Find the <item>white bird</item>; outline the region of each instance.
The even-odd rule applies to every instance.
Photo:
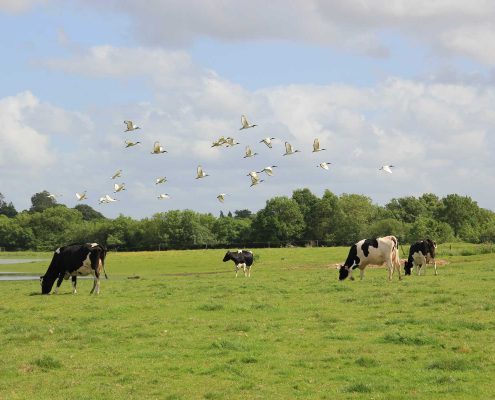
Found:
[[[197,169],[197,175],[196,179],[205,178],[203,177],[210,176],[204,172],[201,166],[198,166]]]
[[[381,167],[380,166],[379,170],[382,170],[386,172],[391,174],[392,172],[391,168],[395,167],[392,165],[385,165]]]
[[[317,152],[322,151],[327,149],[321,148],[320,147],[319,139],[315,137],[313,144],[313,152]]]
[[[136,141],[138,142],[134,142],[129,140],[125,140],[126,145],[126,149],[127,148],[134,146],[135,146],[141,143],[142,142]]]
[[[258,125],[254,124],[249,124],[249,123],[246,116],[244,115],[242,115],[241,118],[241,123],[242,127],[239,129],[241,130],[255,127],[256,126]]]
[[[255,180],[258,176],[256,171],[252,171],[248,173],[247,176],[249,176],[253,178],[254,176]]]
[[[82,194],[78,193],[75,194],[78,201],[81,201],[87,199],[86,191],[85,190]]]
[[[166,182],[167,181],[166,177],[158,177],[160,178],[156,178],[155,183],[156,184],[161,184]]]
[[[123,169],[121,169],[117,170],[112,176],[111,179],[116,179],[116,178],[121,176],[122,170]]]
[[[160,144],[158,141],[155,141],[153,149],[154,150],[150,153],[153,154],[159,154],[167,152]]]
[[[268,137],[267,137],[263,139],[259,142],[266,144],[269,148],[273,148],[272,147],[271,141],[275,139],[276,138],[271,137],[272,138]]]
[[[125,183],[117,184],[116,182],[114,185],[114,193],[115,193],[125,190]]]
[[[257,173],[261,173],[264,172],[269,176],[273,176],[273,170],[272,168],[278,167],[274,165],[272,166],[268,166],[264,168],[260,171]]]
[[[223,203],[225,199],[226,194],[224,193],[222,193],[218,195],[217,198],[221,203]]]
[[[103,197],[100,197],[99,202],[101,204],[107,204],[109,203],[118,201],[117,199],[113,198],[107,194]]]
[[[227,137],[225,140],[226,147],[232,147],[241,143],[238,142],[235,142],[235,139],[231,137]]]
[[[157,197],[159,200],[168,199],[171,197],[167,194],[161,194]]]
[[[136,130],[141,128],[133,123],[133,121],[127,120],[123,123],[126,124],[127,128],[124,132]]]
[[[285,146],[286,150],[285,154],[282,155],[286,156],[284,155],[289,155],[293,154],[297,152],[301,152],[298,150],[293,150],[293,148],[291,144],[289,142],[285,142]]]
[[[316,166],[326,170],[329,170],[329,165],[332,163],[328,162],[322,162]]]
[[[56,200],[56,198],[60,197],[63,195],[61,194],[54,194],[50,193],[46,196],[51,199]]]
[[[212,143],[211,147],[218,147],[222,146],[225,142],[225,138],[222,136],[221,137]]]
[[[248,158],[253,157],[259,153],[253,153],[253,152],[250,147],[251,146],[246,146],[245,152],[245,156],[242,158]]]
[[[255,175],[250,175],[251,179],[251,183],[250,187],[251,187],[260,183],[264,181],[259,178],[255,172]]]

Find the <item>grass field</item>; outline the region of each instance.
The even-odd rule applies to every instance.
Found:
[[[251,278],[234,278],[233,263],[221,263],[225,251],[210,250],[128,253],[109,253],[106,265],[110,280],[102,280],[100,296],[89,296],[92,281],[83,280],[78,283],[79,295],[71,295],[70,280],[63,283],[59,295],[41,296],[38,281],[0,282],[0,384],[0,399],[388,399],[495,399],[495,256],[487,246],[444,245],[439,248],[439,257],[448,261],[434,277],[430,266],[425,277],[410,276],[400,281],[387,282],[385,269],[367,268],[364,281],[338,282],[334,264],[344,261],[348,248],[257,249]],[[45,273],[48,262],[0,266],[0,270]],[[28,258],[50,258],[51,254],[23,253]],[[0,253],[3,258],[20,257],[15,253]]]

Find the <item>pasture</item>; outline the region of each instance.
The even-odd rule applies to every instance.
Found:
[[[100,296],[89,296],[92,280],[79,280],[77,296],[71,294],[70,281],[63,281],[59,295],[41,296],[39,281],[0,282],[0,399],[346,399],[470,399],[493,398],[495,391],[495,256],[483,246],[439,245],[438,258],[448,260],[435,278],[429,265],[426,276],[410,276],[401,281],[388,282],[384,268],[366,268],[365,280],[339,282],[334,264],[344,262],[348,248],[327,248],[253,249],[256,256],[251,278],[234,277],[233,262],[223,263],[224,250],[206,250],[108,254],[106,267],[110,280],[102,280]],[[45,273],[48,262],[0,266],[0,270]],[[28,258],[51,258],[51,254],[25,253]],[[0,253],[3,258],[20,257],[15,253]]]

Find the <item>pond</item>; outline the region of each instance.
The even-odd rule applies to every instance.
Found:
[[[11,281],[32,280],[39,280],[40,275],[32,272],[0,272],[0,281]],[[48,261],[44,259],[0,259],[0,265],[6,265],[21,264],[39,262]]]

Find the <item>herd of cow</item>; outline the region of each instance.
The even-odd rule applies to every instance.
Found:
[[[71,278],[72,282],[73,293],[76,293],[77,276],[93,275],[94,279],[93,287],[90,293],[100,294],[100,277],[102,270],[107,278],[104,266],[107,249],[98,243],[86,243],[84,244],[74,244],[58,248],[55,252],[46,273],[40,278],[42,294],[49,294],[56,280],[57,282],[54,293],[57,293],[62,281]],[[344,264],[339,267],[339,281],[348,278],[353,280],[352,271],[359,267],[361,280],[364,276],[364,270],[367,265],[379,265],[386,264],[388,271],[388,279],[391,280],[395,269],[397,271],[399,279],[401,279],[400,261],[397,238],[393,235],[374,239],[364,239],[351,246],[348,256]],[[428,263],[433,263],[435,275],[437,275],[435,256],[436,242],[426,238],[411,245],[408,258],[405,262],[404,269],[406,275],[410,275],[413,266],[419,276]],[[223,258],[224,262],[231,260],[235,263],[235,272],[237,278],[238,271],[242,268],[245,276],[250,276],[250,270],[254,259],[252,251],[243,250],[233,251],[228,251]]]

